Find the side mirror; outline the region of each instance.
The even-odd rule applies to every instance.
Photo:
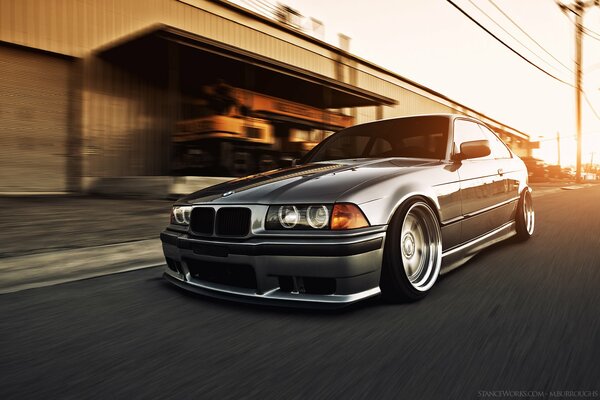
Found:
[[[280,159],[279,164],[280,168],[296,167],[298,160],[297,158],[292,158],[294,159],[287,157]]]
[[[483,157],[491,154],[491,150],[490,145],[488,140],[477,140],[475,141],[470,141],[462,143],[460,147],[459,159],[470,159]]]

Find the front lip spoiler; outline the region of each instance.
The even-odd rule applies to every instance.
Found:
[[[277,288],[269,291],[263,294],[256,294],[253,289],[234,288],[229,286],[210,283],[205,284],[197,282],[187,281],[183,281],[172,276],[165,272],[163,276],[167,281],[183,289],[206,296],[227,300],[241,300],[248,303],[267,305],[273,305],[286,307],[313,308],[324,308],[329,309],[342,308],[359,301],[371,297],[376,296],[380,294],[380,288],[376,287],[362,292],[345,295],[327,295],[299,294],[283,292]]]

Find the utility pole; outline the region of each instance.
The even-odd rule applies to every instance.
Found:
[[[576,182],[581,182],[582,178],[581,172],[582,140],[582,136],[581,127],[582,123],[581,118],[581,81],[582,59],[582,37],[583,31],[582,27],[584,7],[581,0],[576,0],[575,5],[575,21],[576,31],[575,35],[576,55],[575,61],[576,73],[575,81],[576,85],[576,127],[577,143],[576,166]]]
[[[575,0],[570,4],[565,4],[557,1],[558,5],[564,13],[570,12],[575,15],[575,48],[576,52],[575,65],[575,84],[576,106],[576,124],[577,146],[576,169],[576,181],[580,183],[581,179],[582,134],[581,129],[581,95],[582,89],[581,85],[582,81],[581,77],[582,59],[582,45],[583,23],[583,18],[586,8],[596,5],[600,5],[600,0],[591,0],[587,1],[579,0]]]
[[[556,134],[557,148],[557,163],[560,167],[561,165],[561,160],[560,141],[560,133],[558,130]]]

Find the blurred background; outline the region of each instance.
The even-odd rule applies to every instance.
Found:
[[[354,38],[327,29],[327,23],[286,5],[264,1],[241,2],[188,0],[165,0],[112,2],[80,0],[41,1],[31,0],[1,0],[0,5],[0,135],[0,193],[74,193],[137,194],[156,196],[183,194],[199,186],[288,165],[333,132],[353,124],[384,118],[425,113],[462,113],[484,120],[519,156],[543,158],[556,153],[555,133],[544,126],[503,117],[507,110],[468,96],[475,87],[482,99],[499,97],[490,91],[453,75],[447,64],[434,61],[437,56],[396,52],[399,41],[417,43],[434,34],[440,44],[430,51],[460,44],[440,40],[440,32],[424,33],[421,20],[419,37],[387,36],[371,41],[376,48],[384,44],[387,50],[376,54],[385,68],[367,60],[353,51]],[[457,82],[464,90],[441,86],[469,103],[459,102],[420,82],[404,77],[396,59],[381,58],[385,52],[401,55],[409,71],[413,71],[417,57],[422,65],[433,65],[440,79]],[[572,158],[562,164],[554,160],[531,160],[530,165],[542,162],[541,178],[572,176]],[[348,21],[346,28],[365,42],[357,26],[372,27],[373,23],[356,24]],[[547,161],[559,165],[554,173],[542,164]],[[437,83],[430,72],[422,81]],[[333,6],[329,4],[321,10],[327,16]],[[343,16],[347,7],[335,6]],[[517,100],[504,98],[506,104]],[[565,137],[573,137],[572,129]]]
[[[598,204],[600,151],[600,0],[371,0],[367,1],[261,0],[0,0],[0,227],[0,399],[95,398],[360,398],[459,399],[481,397],[598,398],[600,377],[600,269]],[[287,166],[334,132],[359,122],[426,113],[458,113],[478,118],[497,133],[527,163],[536,209],[536,233],[530,242],[495,245],[439,281],[427,300],[389,307],[374,300],[337,314],[243,306],[184,294],[161,279],[165,261],[159,236],[169,220],[173,198],[231,178]],[[578,132],[580,136],[580,182],[576,182]]]

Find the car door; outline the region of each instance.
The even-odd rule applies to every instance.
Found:
[[[462,222],[461,239],[463,243],[489,232],[501,225],[503,217],[497,208],[504,200],[504,179],[499,172],[500,166],[491,154],[483,157],[458,161],[459,165],[457,171],[459,176],[462,214],[463,218]],[[481,129],[479,124],[467,119],[457,118],[454,122],[453,132],[454,148],[454,154],[460,153],[460,145],[465,142],[479,140],[489,140]]]
[[[498,186],[498,190],[502,190],[502,197],[503,201],[497,213],[501,215],[500,224],[508,223],[513,220],[520,193],[519,192],[522,164],[511,152],[505,144],[499,139],[497,135],[484,125],[480,125],[480,127],[490,143],[492,157],[496,160],[499,169],[498,171],[502,182],[502,186]]]

